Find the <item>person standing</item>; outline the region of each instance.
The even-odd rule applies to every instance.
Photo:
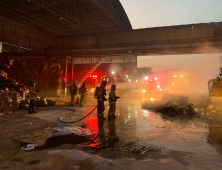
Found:
[[[86,86],[86,82],[83,82],[80,88],[79,89],[79,94],[81,95],[80,100],[80,106],[83,106],[86,102],[87,90]]]
[[[29,84],[30,88],[29,89],[28,97],[30,101],[29,105],[29,109],[28,113],[30,114],[37,113],[35,110],[36,103],[37,97],[37,92],[38,92],[40,91],[36,90],[36,86],[35,81],[30,81]]]
[[[109,107],[110,105],[108,113],[108,119],[114,119],[116,118],[115,114],[116,108],[116,103],[117,99],[121,98],[119,97],[117,97],[115,93],[116,87],[116,85],[114,84],[111,85],[111,90],[109,96]]]
[[[76,80],[72,82],[74,83],[71,85],[70,84],[69,91],[71,95],[71,105],[73,105],[74,107],[75,103],[75,97],[77,94],[78,89],[77,85],[77,81]]]
[[[102,120],[106,120],[104,117],[104,112],[105,108],[104,101],[107,101],[106,97],[105,99],[106,94],[106,90],[105,88],[107,83],[106,81],[102,81],[100,87],[101,88],[97,88],[97,92],[96,93],[98,106],[97,109],[97,116],[99,121]]]

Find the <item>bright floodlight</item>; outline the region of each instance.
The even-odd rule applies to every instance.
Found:
[[[154,79],[157,80],[157,78]]]
[[[115,72],[112,72],[112,74],[115,74]]]
[[[154,99],[152,98],[149,99],[152,101],[154,101]]]
[[[148,77],[145,77],[145,80],[148,80]]]
[[[131,80],[132,79],[129,79],[129,83]]]
[[[138,82],[138,80],[135,81]]]
[[[179,76],[182,77],[183,77],[183,75]]]
[[[178,77],[176,75],[173,77]]]

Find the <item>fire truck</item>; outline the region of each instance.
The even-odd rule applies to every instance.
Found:
[[[98,80],[99,82],[98,77],[97,75],[91,75],[86,79],[85,83],[86,81],[86,87],[88,90],[88,92],[93,93],[94,93],[95,90],[98,85]]]
[[[189,82],[188,82],[190,78],[186,75],[186,76],[183,74],[179,72],[172,74],[153,74],[153,75],[149,77],[145,77],[142,81],[141,79],[141,89],[144,95],[148,95],[153,97],[150,98],[160,97],[170,93],[179,93],[186,92],[189,88]]]

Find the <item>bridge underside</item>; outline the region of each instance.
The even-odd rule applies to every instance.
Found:
[[[69,36],[57,37],[53,40],[53,45],[48,48],[46,52],[49,54],[57,54],[75,56],[81,57],[86,56],[111,56],[134,55],[136,56],[141,55],[162,55],[183,54],[216,53],[222,52],[222,22],[218,23],[214,23],[198,24],[175,26],[167,27],[151,28],[135,30],[127,32],[119,33],[112,33],[100,35]]]

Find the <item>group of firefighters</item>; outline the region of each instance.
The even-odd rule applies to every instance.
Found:
[[[102,81],[100,85],[100,87],[97,87],[94,94],[94,97],[97,98],[97,104],[98,102],[97,109],[97,116],[99,121],[101,120],[105,120],[104,115],[105,107],[104,102],[107,101],[106,96],[107,91],[105,88],[107,84],[107,82],[106,81]],[[116,118],[115,114],[116,106],[116,100],[121,97],[117,97],[115,93],[116,87],[115,83],[114,85],[113,83],[111,86],[111,91],[109,95],[109,103],[110,107],[108,113],[108,119],[114,119]],[[86,84],[87,83],[83,82],[79,89],[79,94],[81,95],[80,100],[80,107],[84,103],[86,99],[86,95],[87,91]],[[74,105],[75,94],[76,96],[78,91],[77,82],[75,81],[74,80],[73,85],[71,85],[69,89],[71,96],[71,104]]]
[[[97,100],[97,116],[99,121],[104,120],[105,120],[104,115],[105,107],[104,102],[107,101],[106,96],[107,91],[105,87],[106,87],[107,83],[106,81],[102,81],[99,88],[98,86],[95,91],[94,96]],[[80,99],[80,106],[83,106],[86,100],[87,92],[86,84],[84,81],[78,90],[77,83],[77,81],[73,81],[73,84],[69,87],[69,91],[71,95],[71,104],[74,105],[75,105],[75,96],[76,96],[78,91],[81,96]],[[29,84],[29,91],[28,98],[30,102],[29,106],[29,110],[28,113],[31,114],[36,113],[35,107],[36,105],[37,96],[37,92],[39,92],[36,88],[36,84],[34,81],[30,81]],[[111,90],[109,96],[109,105],[110,105],[108,113],[108,119],[114,119],[116,118],[115,114],[116,108],[116,100],[121,97],[117,97],[115,92],[116,90],[116,85],[114,84],[111,85]]]

